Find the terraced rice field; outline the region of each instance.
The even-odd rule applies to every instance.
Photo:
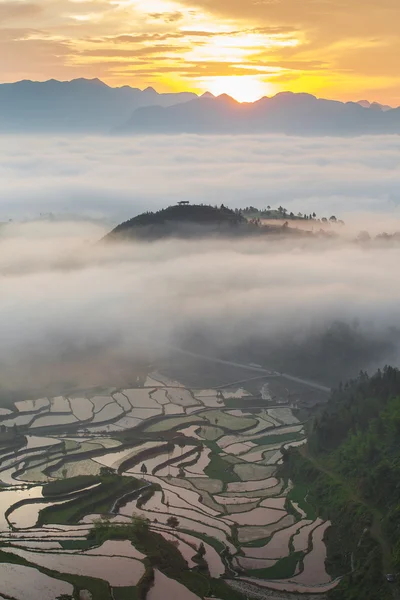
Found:
[[[0,410],[0,424],[17,429],[20,447],[0,456],[0,479],[7,487],[0,494],[0,595],[18,600],[37,600],[28,581],[41,590],[41,598],[52,600],[63,594],[72,595],[75,589],[69,578],[78,575],[95,593],[108,594],[111,588],[134,588],[144,573],[146,555],[127,539],[107,539],[100,544],[89,541],[88,534],[101,516],[110,527],[131,523],[133,516],[148,519],[151,530],[172,544],[187,562],[189,572],[198,570],[196,557],[200,544],[204,544],[204,559],[213,578],[234,577],[232,585],[248,591],[267,589],[300,593],[321,592],[337,585],[326,572],[324,534],[330,523],[309,518],[302,506],[287,499],[290,483],[282,481],[277,474],[282,447],[304,443],[304,429],[288,405],[246,411],[248,392],[244,389],[190,389],[158,372],[147,377],[144,387],[99,393],[84,392],[72,397],[41,398],[16,403],[15,411]],[[96,476],[98,483],[112,476],[127,487],[123,493],[109,489],[103,498],[94,488],[89,495],[81,488],[70,496],[43,497],[43,485],[52,480],[68,490],[69,480],[78,475]],[[147,594],[147,600],[193,600],[205,598],[156,569],[154,585]],[[227,408],[225,400],[243,401],[243,408]],[[135,493],[127,492],[129,482],[136,483]],[[54,521],[45,515],[59,514]]]

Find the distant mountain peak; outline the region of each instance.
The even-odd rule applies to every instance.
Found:
[[[235,104],[239,104],[234,98],[229,95],[225,93],[219,95],[215,98],[215,95],[214,98],[216,100],[227,103]]]
[[[205,92],[199,97],[204,98],[215,99],[215,95],[208,91]]]
[[[145,93],[150,93],[158,95],[158,92],[151,86],[149,86],[142,91]]]

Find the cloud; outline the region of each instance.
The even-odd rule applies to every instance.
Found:
[[[340,320],[350,323],[357,319],[370,339],[387,342],[389,329],[400,321],[400,287],[394,277],[400,260],[400,247],[360,246],[350,240],[361,229],[393,231],[400,228],[397,202],[400,183],[398,163],[399,137],[367,137],[354,139],[290,138],[284,136],[89,138],[13,137],[0,137],[2,194],[0,209],[4,219],[13,218],[16,222],[0,227],[0,260],[1,292],[0,378],[2,389],[22,390],[26,393],[55,393],[73,386],[116,385],[127,382],[135,364],[169,353],[169,348],[201,334],[225,353],[254,339],[287,340],[289,349],[299,340]],[[143,211],[157,209],[182,199],[231,206],[284,206],[289,210],[341,216],[348,224],[339,240],[324,242],[253,240],[166,241],[152,244],[106,245],[97,243],[112,225]],[[55,215],[69,215],[67,222],[17,222],[50,211]],[[107,224],[82,220],[84,216],[108,220]],[[380,353],[376,363],[387,358]]]
[[[76,77],[99,77],[114,85],[125,85],[132,76],[137,87],[152,85],[161,90],[205,91],[201,63],[208,61],[216,63],[209,70],[209,76],[217,80],[232,73],[244,76],[251,65],[266,93],[286,90],[310,92],[324,97],[354,100],[366,98],[394,105],[399,105],[399,79],[396,59],[400,51],[398,31],[399,4],[397,0],[355,0],[345,3],[339,0],[290,0],[246,2],[239,0],[180,0],[175,4],[160,0],[150,7],[144,2],[122,2],[109,0],[10,2],[0,0],[0,23],[22,30],[34,29],[40,32],[34,38],[16,37],[10,41],[4,27],[0,32],[0,78],[3,82],[24,79],[68,79]],[[139,44],[148,48],[149,67],[142,71],[128,51],[127,44]],[[167,46],[162,55],[157,51],[150,54],[152,46],[159,41],[175,44],[182,40],[182,60]],[[93,48],[110,44],[119,49],[119,55],[111,50],[102,54],[105,59],[100,64],[91,53]],[[278,67],[283,72],[278,76],[264,71],[264,67]],[[118,55],[128,63],[128,70],[118,69]],[[157,68],[169,62],[170,76],[164,68],[158,73]],[[192,68],[187,72],[184,67],[185,62],[192,62]]]
[[[0,3],[0,22],[3,23],[10,21],[38,16],[42,11],[42,7],[38,4],[31,3],[25,2],[11,2],[7,1]]]
[[[76,137],[63,138],[3,136],[0,140],[0,174],[3,190],[0,206],[2,218],[6,220],[38,217],[40,213],[94,215],[114,223],[127,219],[142,211],[157,209],[183,198],[195,202],[224,203],[234,208],[249,205],[261,207],[282,205],[294,212],[315,212],[320,216],[336,214],[347,221],[351,213],[370,212],[390,214],[398,209],[400,182],[398,163],[400,138],[396,136],[348,138],[296,138],[281,136],[203,136],[106,138]]]
[[[343,241],[311,243],[264,240],[237,240],[168,241],[114,245],[97,243],[105,230],[85,223],[31,223],[6,226],[0,240],[0,270],[2,281],[0,304],[2,323],[0,342],[0,372],[2,389],[49,390],[78,386],[123,385],[138,362],[145,363],[167,356],[189,336],[201,334],[226,353],[253,339],[275,341],[290,335],[289,347],[314,331],[322,331],[335,320],[352,323],[356,318],[361,329],[379,341],[400,318],[400,287],[394,278],[400,257],[400,247],[374,247],[368,249]]]
[[[156,20],[161,20],[165,22],[166,23],[174,23],[182,20],[184,17],[183,13],[178,11],[173,12],[151,13],[149,13],[149,17]]]

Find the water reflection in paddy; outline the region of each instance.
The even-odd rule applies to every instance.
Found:
[[[103,556],[93,556],[81,554],[44,553],[34,552],[18,548],[8,548],[4,550],[21,557],[32,563],[45,568],[62,573],[67,573],[102,579],[108,581],[111,586],[116,587],[135,586],[145,571],[143,564],[137,560],[125,557]]]
[[[42,493],[42,486],[34,486],[28,489],[7,489],[0,491],[0,530],[9,530],[9,525],[5,517],[5,512],[14,504],[22,500],[38,498],[37,499],[43,498]]]

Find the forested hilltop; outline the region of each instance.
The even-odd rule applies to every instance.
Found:
[[[345,575],[339,587],[330,593],[332,597],[338,600],[399,598],[398,581],[400,574],[400,372],[397,368],[387,367],[370,377],[365,373],[335,390],[323,412],[316,417],[311,429],[307,449],[301,453],[292,449],[285,456],[284,469],[291,478],[308,486],[308,500],[315,505],[322,517],[331,520],[333,525],[327,532],[328,559],[327,566],[333,576]],[[389,575],[396,575],[396,581],[391,583],[387,581]]]
[[[184,239],[207,237],[254,237],[267,236],[277,239],[290,237],[294,239],[326,239],[339,240],[342,227],[346,223],[334,215],[319,218],[315,213],[294,213],[281,206],[275,208],[257,209],[253,207],[230,209],[223,204],[216,206],[205,204],[190,204],[187,200],[154,212],[148,211],[134,217],[116,226],[104,239],[108,241],[135,240],[145,240],[149,241],[172,237]],[[390,233],[385,232],[372,236],[366,231],[361,231],[354,237],[353,242],[365,246],[372,244],[400,243],[400,232]]]
[[[309,215],[300,213],[296,216],[285,208],[280,206],[276,209],[267,208],[259,211],[253,207],[231,209],[223,205],[213,206],[206,204],[193,204],[184,201],[155,212],[146,212],[120,224],[106,236],[105,240],[138,239],[158,239],[166,237],[178,237],[185,238],[206,236],[210,235],[229,236],[289,235],[293,236],[312,237],[313,233],[302,228],[288,225],[292,222],[306,221],[317,227],[315,231],[319,234],[330,236],[334,235],[334,231],[326,231],[322,226],[327,225],[344,224],[333,215],[329,218],[318,219],[315,213]]]
[[[288,227],[287,221],[282,224],[262,224],[259,218],[246,218],[240,209],[231,210],[222,204],[218,207],[204,204],[191,205],[187,202],[181,202],[176,205],[171,206],[156,212],[146,212],[131,219],[119,225],[105,237],[109,240],[128,239],[157,239],[165,237],[179,237],[186,238],[212,235],[227,236],[240,236],[274,234],[279,235],[286,234],[307,236],[311,233]]]

